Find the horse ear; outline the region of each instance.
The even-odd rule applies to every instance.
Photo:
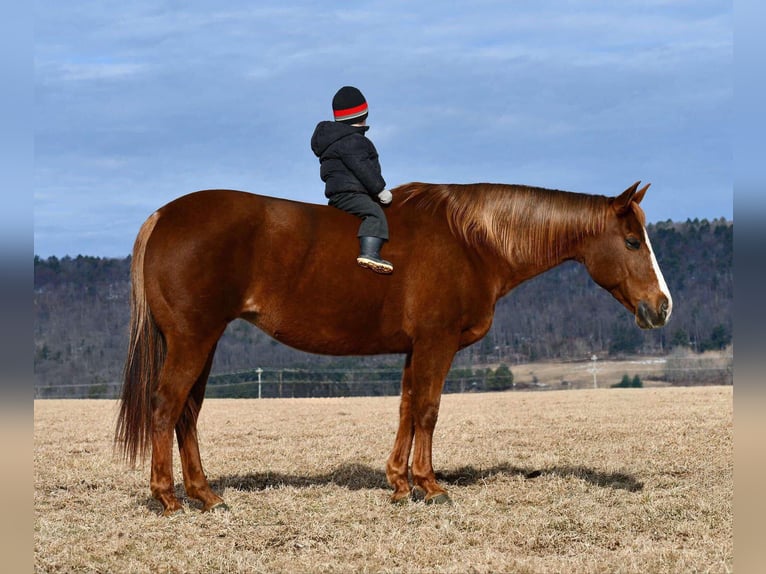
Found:
[[[628,211],[637,189],[641,181],[637,181],[618,196],[613,199],[613,206],[618,215],[622,215]],[[647,188],[644,188],[641,193],[645,192]]]
[[[651,183],[647,183],[644,187],[637,191],[633,197],[633,201],[637,204],[639,204],[642,200]]]

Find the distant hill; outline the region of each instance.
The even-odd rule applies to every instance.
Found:
[[[493,327],[484,339],[459,353],[455,365],[529,362],[534,360],[584,358],[596,353],[601,357],[615,357],[628,354],[664,354],[676,347],[687,347],[697,352],[723,348],[731,342],[733,295],[733,224],[722,219],[711,221],[694,219],[681,224],[668,221],[647,226],[654,250],[674,299],[673,317],[664,329],[641,332],[625,309],[590,279],[584,267],[570,261],[520,286],[498,302]],[[100,395],[106,386],[120,381],[126,347],[129,317],[129,279],[130,257],[119,259],[78,256],[34,260],[34,374],[39,396],[46,396],[43,387],[70,386],[73,396]],[[264,367],[305,367],[334,364],[356,366],[390,364],[401,360],[389,357],[342,359],[307,354],[283,346],[249,324],[238,320],[230,325],[219,344],[212,373],[218,374]]]

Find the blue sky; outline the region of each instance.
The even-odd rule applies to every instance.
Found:
[[[643,205],[649,221],[733,217],[732,107],[733,91],[732,3],[718,0],[525,1],[499,2],[315,2],[81,1],[66,3],[41,0],[35,4],[35,77],[34,235],[36,255],[128,256],[138,227],[152,211],[178,196],[203,188],[233,188],[322,204],[324,200],[317,162],[308,144],[317,121],[331,118],[330,98],[341,85],[352,84],[364,91],[370,106],[369,135],[380,152],[383,174],[390,188],[410,181],[519,183],[613,196],[638,179],[653,183]]]

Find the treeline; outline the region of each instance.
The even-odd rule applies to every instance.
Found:
[[[726,347],[731,342],[733,294],[733,223],[722,220],[694,220],[678,223],[667,221],[647,227],[659,262],[674,299],[673,318],[663,330],[643,331],[636,327],[632,316],[606,292],[595,285],[581,265],[568,262],[522,285],[498,302],[493,327],[484,339],[459,353],[454,368],[472,368],[476,365],[520,363],[546,359],[576,359],[596,354],[602,358],[636,354],[663,355],[680,346],[698,352]],[[112,396],[119,383],[126,349],[129,317],[129,280],[130,258],[118,259],[81,256],[34,258],[34,367],[37,396],[48,396],[48,389],[69,386],[72,396]],[[258,368],[271,369],[342,367],[346,369],[392,368],[393,381],[380,381],[398,386],[400,357],[333,358],[307,354],[285,347],[242,320],[233,321],[219,343],[212,372],[216,376]]]

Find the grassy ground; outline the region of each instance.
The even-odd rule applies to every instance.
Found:
[[[148,465],[129,470],[113,457],[111,440],[117,404],[111,401],[35,401],[34,564],[40,572],[728,572],[733,565],[733,424],[731,387],[698,388],[605,389],[534,393],[517,392],[444,396],[435,438],[434,463],[454,501],[453,506],[389,505],[383,468],[396,431],[398,399],[390,397],[330,399],[208,400],[200,419],[202,454],[210,482],[232,508],[227,512],[201,514],[192,500],[184,514],[165,520],[148,492]],[[182,492],[180,471],[176,462],[178,489]]]

